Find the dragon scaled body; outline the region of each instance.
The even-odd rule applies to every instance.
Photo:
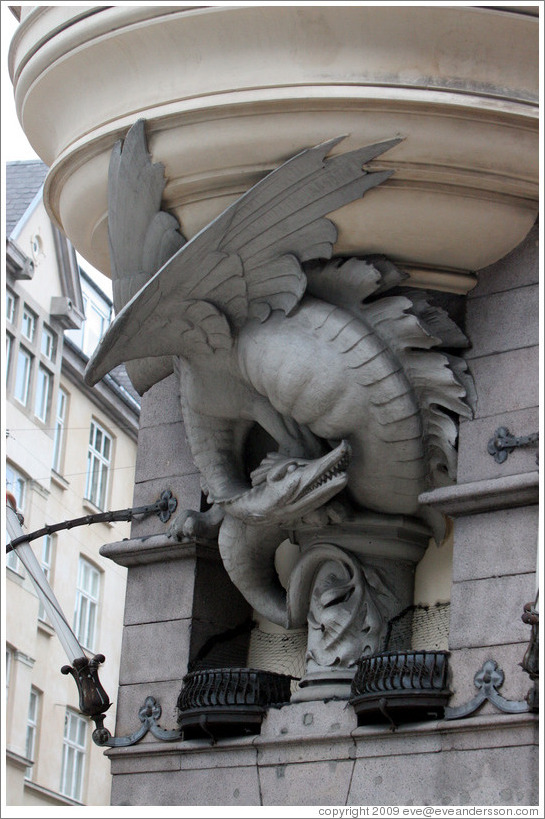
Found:
[[[280,585],[273,565],[276,548],[298,521],[314,515],[326,522],[331,514],[329,503],[341,492],[351,508],[424,518],[440,540],[442,518],[419,504],[419,495],[431,486],[455,479],[457,416],[471,414],[472,385],[462,360],[439,349],[464,348],[468,342],[445,312],[428,304],[422,293],[400,292],[404,276],[384,258],[330,260],[337,233],[327,214],[357,198],[386,179],[392,171],[368,172],[363,165],[396,145],[398,139],[328,158],[338,139],[303,152],[268,175],[189,242],[173,232],[172,217],[158,217],[157,190],[159,176],[146,151],[142,123],[128,134],[127,173],[123,173],[124,148],[114,150],[111,231],[123,234],[110,240],[117,253],[114,269],[133,270],[137,275],[123,279],[124,305],[89,364],[87,378],[93,383],[122,361],[132,361],[135,384],[142,392],[173,369],[179,372],[183,416],[193,456],[203,478],[203,486],[217,511],[201,519],[198,513],[183,513],[171,531],[178,536],[197,534],[209,523],[219,531],[220,552],[231,578],[253,606],[266,617],[285,626],[299,625],[298,605]],[[147,174],[155,180],[153,204],[148,197],[140,213],[141,257],[163,265],[143,283],[133,244],[130,257],[123,263],[125,209],[131,209],[126,182]],[[251,470],[246,452],[257,427],[268,434],[273,451]],[[176,249],[166,260],[163,248]],[[155,372],[153,359],[162,362]]]

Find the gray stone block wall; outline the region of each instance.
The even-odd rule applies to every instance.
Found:
[[[539,259],[537,242],[538,234],[535,227],[522,245],[496,264],[479,272],[477,285],[467,298],[466,332],[473,346],[465,355],[476,385],[478,400],[474,420],[462,422],[460,430],[458,476],[458,483],[492,477],[499,477],[524,471],[536,471],[535,450],[520,449],[511,454],[504,464],[498,465],[487,451],[488,441],[498,426],[507,426],[514,435],[524,435],[538,430],[539,338]]]
[[[151,388],[142,398],[135,480],[134,498],[133,502],[135,506],[152,503],[159,498],[163,490],[170,490],[177,499],[179,509],[200,509],[201,499],[200,476],[193,462],[186,436],[180,407],[178,382],[175,375],[171,375]],[[158,517],[150,516],[145,518],[133,521],[131,533],[135,538],[165,533],[168,525],[162,524]]]
[[[150,805],[150,794],[161,794],[161,805],[289,806],[370,805],[534,805],[538,803],[538,724],[535,715],[479,714],[473,719],[400,726],[394,733],[388,726],[357,726],[354,712],[342,702],[295,703],[267,713],[259,736],[220,739],[213,745],[206,739],[181,741],[170,744],[154,741],[129,748],[109,750],[114,774],[112,805]]]
[[[490,495],[483,510],[461,506],[455,519],[450,634],[451,663],[454,693],[451,706],[469,701],[476,692],[472,679],[487,658],[496,660],[506,675],[501,693],[509,699],[524,699],[532,683],[520,666],[532,630],[520,620],[524,604],[534,599],[536,590],[536,562],[538,531],[537,489],[535,505],[510,507],[509,497],[502,492],[501,479],[510,476],[537,476],[536,447],[515,449],[503,464],[498,464],[488,452],[488,441],[502,425],[517,437],[539,431],[538,363],[538,235],[536,227],[518,248],[506,257],[478,274],[478,284],[468,297],[466,331],[473,345],[466,357],[476,385],[478,400],[475,418],[461,422],[459,441],[458,485],[462,491],[480,480],[497,481],[497,492]],[[484,710],[494,710],[488,704]]]

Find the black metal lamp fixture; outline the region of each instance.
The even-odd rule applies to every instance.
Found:
[[[155,724],[162,711],[153,698],[148,698],[139,716],[143,724],[140,730],[129,737],[113,737],[103,724],[106,712],[112,704],[98,677],[98,667],[106,660],[103,654],[97,654],[89,659],[69,625],[57,599],[30,545],[31,541],[57,531],[100,522],[129,521],[136,515],[158,514],[162,522],[167,522],[176,508],[177,502],[170,491],[166,489],[157,502],[151,505],[95,514],[44,527],[26,535],[22,530],[23,516],[17,510],[15,497],[10,493],[6,492],[6,527],[10,541],[7,545],[6,552],[15,551],[28,573],[43,606],[71,664],[61,667],[62,674],[71,674],[77,684],[80,711],[95,722],[94,740],[96,744],[103,746],[127,745],[137,741],[150,729],[158,738],[172,740],[180,737],[180,731],[164,731]]]

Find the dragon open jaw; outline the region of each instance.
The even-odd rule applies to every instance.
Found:
[[[312,493],[320,487],[340,476],[346,484],[346,474],[350,461],[350,453],[348,447],[341,455],[340,459],[329,469],[316,480],[305,488],[299,495],[298,501],[301,500]]]
[[[343,440],[337,447],[322,457],[311,460],[290,458],[276,453],[269,454],[252,474],[253,487],[235,500],[225,504],[224,510],[235,516],[256,524],[276,522],[284,524],[299,519],[326,503],[345,487],[348,479],[347,470],[350,462],[351,450],[349,444]]]

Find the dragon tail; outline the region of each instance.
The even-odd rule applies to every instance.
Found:
[[[265,617],[272,622],[285,628],[289,628],[286,593],[279,580],[275,567],[275,556],[276,550],[284,538],[283,531],[276,526],[251,526],[241,520],[227,515],[221,526],[218,542],[221,556],[225,567],[232,581],[249,603]]]

